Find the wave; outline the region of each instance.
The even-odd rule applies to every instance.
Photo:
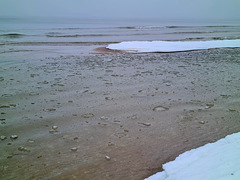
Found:
[[[50,34],[46,34],[46,37],[55,38],[70,38],[85,37],[100,37],[115,36],[140,36],[147,35],[151,35],[153,34],[145,33],[137,33],[133,34],[80,34],[64,35]]]
[[[99,29],[97,28],[81,28],[78,27],[74,28],[53,28],[50,30],[77,30],[90,29]]]
[[[51,34],[47,34],[46,37],[50,37],[61,38],[71,38],[75,37],[73,38],[80,37],[90,37],[105,36],[111,36],[113,35],[98,34],[87,34],[79,35],[81,34],[66,35],[59,35]]]
[[[145,30],[154,29],[164,29],[167,27],[165,26],[129,26],[123,27],[125,26],[121,27],[115,27],[118,29],[131,29],[142,30],[147,29]]]
[[[136,30],[141,29],[139,30],[148,29],[165,29],[167,28],[172,29],[176,29],[193,28],[197,28],[195,27],[204,28],[236,28],[240,28],[240,26],[220,26],[222,25],[216,26],[186,26],[188,25],[184,26],[155,26],[148,25],[144,26],[121,26],[113,27],[115,26],[103,27],[96,27],[92,28],[88,27],[76,27],[56,28],[51,29],[54,30],[77,30],[98,29],[118,29],[125,30],[123,29],[130,30]]]
[[[51,30],[81,30],[85,29],[83,30],[92,29],[129,29],[127,30],[136,29],[162,29],[167,27],[165,26],[122,26],[116,27],[112,26],[114,27],[108,26],[110,27],[102,27],[86,28],[82,27],[82,28],[77,27],[75,28],[54,28]]]
[[[103,42],[8,42],[3,45],[13,45],[30,46],[81,46],[98,45],[105,45],[113,43],[120,43],[116,41],[105,41]]]
[[[213,37],[210,39],[215,40],[239,40],[240,38],[240,36],[236,36],[238,37]]]
[[[59,32],[48,32],[50,33],[46,33],[51,35],[58,34],[62,34]]]
[[[115,27],[118,29],[167,29],[165,28],[174,29],[190,28],[197,28],[195,27],[202,28],[240,28],[240,26],[124,26],[120,27]]]
[[[163,26],[125,26],[121,27],[117,27],[117,29],[161,29],[165,27]]]
[[[240,28],[240,26],[123,26],[121,27],[117,27],[115,28],[122,29],[158,29],[169,28],[173,29],[178,28],[194,28],[198,27],[211,28],[236,28],[236,27]]]
[[[229,27],[227,28],[232,27],[240,27],[240,26],[224,26],[218,25],[220,26],[166,26],[166,28],[193,28],[200,27],[213,28],[224,28]]]
[[[202,37],[197,37],[195,38],[186,38],[179,41],[195,41],[208,40]],[[172,40],[175,41],[177,40]]]
[[[133,26],[128,26],[124,27],[115,27],[118,29],[137,29],[137,27]]]
[[[218,33],[231,33],[236,31],[185,31],[183,32],[178,32],[164,33],[167,34],[202,34],[209,33],[207,34]]]
[[[202,41],[217,40],[240,40],[240,36],[236,36],[238,37],[192,37],[181,39],[165,40],[167,41],[171,41],[169,42],[174,41]]]
[[[10,38],[19,38],[25,36],[25,34],[15,33],[9,33],[5,34],[0,34],[0,36]]]
[[[188,31],[184,32],[179,32],[165,33],[168,34],[201,34],[208,33],[212,33],[214,32],[200,31],[192,31],[186,32]]]

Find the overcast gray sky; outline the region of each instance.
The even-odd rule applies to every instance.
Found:
[[[110,17],[113,18],[179,18],[218,19],[240,19],[240,0],[0,0],[0,17],[7,16],[42,17],[55,17],[100,18]]]

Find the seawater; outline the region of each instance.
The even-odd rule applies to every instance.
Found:
[[[79,44],[105,44],[124,41],[151,41],[155,40],[178,41],[196,41],[213,40],[236,39],[240,39],[240,25],[239,21],[196,21],[166,20],[161,20],[153,19],[149,20],[123,19],[92,19],[70,18],[0,18],[0,46],[13,45],[51,45],[72,44],[70,45]]]

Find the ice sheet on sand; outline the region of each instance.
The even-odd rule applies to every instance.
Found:
[[[121,50],[133,52],[169,52],[184,51],[202,49],[218,48],[229,47],[240,47],[240,39],[235,39],[237,40],[224,40],[204,41],[128,41],[115,44],[111,44],[107,46],[108,49],[115,50]]]
[[[179,156],[173,161],[167,163],[163,165],[164,171],[156,174],[144,180],[206,180],[240,180],[240,132],[230,135],[229,135],[222,139],[214,143],[210,143],[196,149],[191,150],[184,153]]]

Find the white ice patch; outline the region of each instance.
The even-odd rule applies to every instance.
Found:
[[[204,41],[130,41],[113,44],[108,45],[107,48],[113,50],[122,50],[130,52],[170,52],[185,51],[203,49],[217,48],[230,47],[240,47],[240,39],[235,39],[237,40],[224,40]]]
[[[214,143],[210,143],[196,149],[191,150],[184,153],[180,155],[173,161],[167,163],[163,165],[164,171],[156,174],[144,180],[239,180],[240,178],[240,132],[230,135],[229,135],[222,139]]]

